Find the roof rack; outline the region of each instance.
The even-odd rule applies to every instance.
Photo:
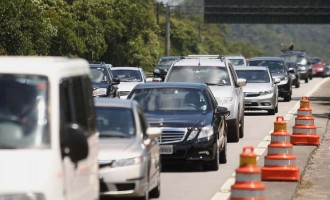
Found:
[[[225,56],[221,55],[187,55],[189,56],[184,56],[183,59],[193,59],[200,58],[215,59],[221,59],[222,62],[225,58]]]

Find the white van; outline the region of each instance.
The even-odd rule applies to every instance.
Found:
[[[4,56],[0,58],[0,178],[0,199],[48,200],[99,199],[98,159],[98,133],[96,125],[89,66],[87,61],[80,59],[72,59],[61,57],[37,57]]]

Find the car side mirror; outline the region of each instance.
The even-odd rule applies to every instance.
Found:
[[[113,78],[112,85],[116,85],[120,84],[120,79],[118,78]]]
[[[241,87],[246,86],[246,79],[240,78],[238,78],[237,81],[238,86]]]
[[[276,84],[280,83],[281,80],[280,79],[276,77],[277,78],[272,78],[274,83]]]
[[[150,139],[154,139],[161,136],[162,130],[160,128],[154,127],[149,127],[147,130],[147,134]]]
[[[63,150],[65,154],[69,156],[72,161],[72,162],[76,163],[81,160],[87,158],[89,151],[88,147],[88,143],[86,135],[87,135],[85,131],[77,124],[71,124],[67,126],[65,131],[66,131],[67,136],[66,145]]]
[[[228,117],[230,115],[230,111],[225,107],[219,106],[216,108],[216,114],[222,115],[226,117]]]

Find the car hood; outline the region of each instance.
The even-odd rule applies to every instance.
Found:
[[[137,84],[144,83],[142,82],[120,82],[117,87],[118,87],[118,91],[131,91]]]
[[[99,141],[99,150],[98,159],[101,160],[110,160],[127,158],[131,158],[141,156],[141,145],[139,142],[140,140],[136,137],[132,137],[134,138],[100,138]]]
[[[155,113],[157,114],[151,113],[145,113],[146,116],[151,127],[179,127],[183,128],[184,127],[201,127],[212,123],[212,113],[196,114],[190,114],[192,113],[186,114],[181,114],[165,113],[167,114],[159,113]]]
[[[235,89],[231,86],[216,86],[210,85],[209,87],[213,94],[216,98],[219,97],[231,97],[234,91],[232,90]]]
[[[243,92],[258,92],[263,91],[272,90],[272,87],[271,83],[247,83],[246,86],[243,87]]]

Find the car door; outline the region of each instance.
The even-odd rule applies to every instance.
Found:
[[[238,107],[237,106],[238,112],[238,120],[239,120],[243,117],[244,109],[244,99],[243,88],[238,85],[237,80],[238,78],[236,73],[231,63],[228,63],[228,67],[230,72],[230,76],[231,76],[233,82],[234,90],[233,98],[235,98],[235,101]]]
[[[143,110],[138,109],[138,114],[141,128],[142,130],[144,143],[145,141],[146,143],[147,141],[146,147],[148,159],[148,164],[149,170],[148,168],[149,176],[149,185],[150,189],[151,189],[157,185],[157,179],[159,178],[160,168],[161,170],[160,161],[160,155],[159,146],[157,140],[153,139],[153,140],[147,142],[148,138],[149,139],[146,133],[149,126],[147,121],[142,111]]]

